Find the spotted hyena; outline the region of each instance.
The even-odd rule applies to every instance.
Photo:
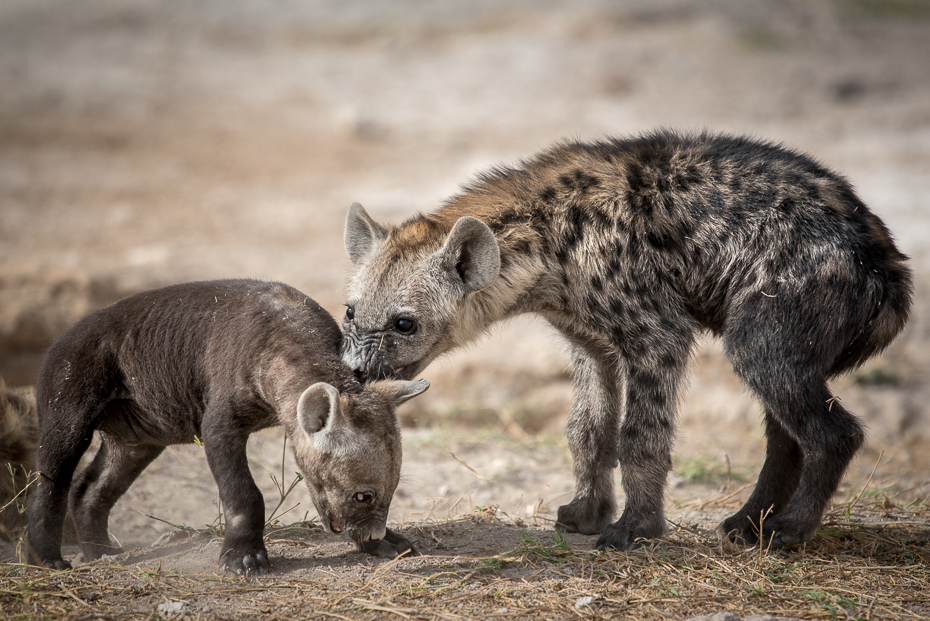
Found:
[[[39,435],[35,464],[41,475],[28,500],[29,561],[62,570],[70,566],[61,556],[62,526],[68,502],[86,560],[117,551],[107,535],[110,509],[138,476],[168,445],[201,441],[226,514],[226,529],[220,556],[221,568],[247,574],[266,570],[269,561],[263,541],[264,503],[247,464],[246,443],[251,432],[282,424],[322,522],[332,533],[344,531],[366,552],[390,557],[412,548],[409,541],[385,528],[388,510],[401,470],[401,440],[395,406],[427,389],[429,383],[398,380],[362,385],[337,357],[341,332],[333,318],[311,299],[285,284],[244,280],[186,283],[136,294],[92,314],[65,332],[49,349],[40,368],[36,388]],[[72,482],[73,473],[95,430],[100,432],[101,445],[90,465]]]
[[[356,203],[349,212],[345,233],[346,250],[357,269],[349,284],[342,347],[342,361],[366,377],[413,377],[440,355],[475,339],[493,322],[522,313],[537,312],[562,333],[570,345],[574,371],[574,400],[567,428],[576,482],[575,499],[558,510],[558,528],[588,534],[602,533],[596,547],[624,549],[664,534],[664,488],[669,470],[679,391],[697,335],[705,329],[719,336],[737,375],[762,403],[768,452],[754,492],[744,506],[718,528],[725,538],[779,545],[810,540],[851,458],[864,440],[862,425],[829,392],[826,380],[856,367],[886,347],[905,324],[912,296],[911,274],[884,224],[864,205],[844,178],[804,155],[778,145],[740,137],[660,131],[636,138],[561,144],[512,167],[499,167],[483,174],[433,214],[416,216],[396,227],[377,223]],[[616,522],[613,468],[619,465],[627,504]]]

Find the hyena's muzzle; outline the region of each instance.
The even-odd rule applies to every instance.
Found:
[[[340,347],[340,353],[343,364],[350,368],[361,381],[372,381],[384,379],[410,379],[405,372],[412,365],[396,365],[392,363],[390,353],[393,348],[393,335],[388,331],[378,331],[361,334],[351,326],[345,330]]]
[[[386,530],[386,513],[379,512],[356,522],[347,524],[345,528],[345,533],[354,541],[358,543],[370,542],[378,542],[385,538]]]

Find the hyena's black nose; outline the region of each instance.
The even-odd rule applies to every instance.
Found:
[[[367,373],[362,369],[355,369],[353,372],[355,376],[358,381],[363,382],[365,381],[367,377]]]

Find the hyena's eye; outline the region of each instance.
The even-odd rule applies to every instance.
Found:
[[[357,492],[352,496],[357,502],[362,503],[370,503],[374,496],[374,494],[365,492]]]
[[[355,312],[353,307],[349,305],[345,305],[347,306],[346,314],[345,315],[346,319],[351,321],[354,317]]]
[[[397,318],[394,323],[394,329],[403,334],[409,334],[413,332],[416,326],[415,322],[413,320],[406,318]]]

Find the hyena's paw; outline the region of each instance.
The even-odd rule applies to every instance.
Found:
[[[48,569],[61,570],[67,570],[72,569],[71,563],[62,559],[45,560],[45,561],[29,558],[27,560],[27,564],[37,567],[43,567]]]
[[[263,543],[253,544],[242,543],[238,544],[225,542],[220,557],[220,573],[229,571],[238,575],[250,576],[267,573],[269,570],[268,555]]]
[[[599,534],[609,526],[613,518],[614,503],[610,501],[597,501],[575,497],[569,504],[561,506],[558,510],[556,528],[559,532],[575,532],[587,535]]]
[[[722,540],[744,545],[758,545],[775,548],[793,544],[804,543],[812,539],[819,525],[819,517],[815,520],[811,518],[799,520],[788,513],[783,513],[762,519],[761,536],[757,519],[753,520],[740,512],[723,521],[717,529],[718,535]]]
[[[744,513],[740,512],[727,518],[717,527],[716,531],[718,536],[721,541],[734,543],[741,545],[754,545],[758,543],[758,526],[751,521]]]
[[[48,569],[63,570],[71,569],[72,565],[61,557],[60,550],[44,554],[28,545],[26,546],[25,554],[21,557],[25,564],[35,567],[43,567]]]
[[[665,532],[665,519],[661,514],[655,514],[643,519],[630,518],[623,516],[614,524],[609,525],[596,542],[596,549],[600,551],[612,550],[628,550],[645,544],[650,540],[659,539]]]
[[[89,543],[81,546],[83,562],[89,562],[100,558],[105,555],[109,555],[111,556],[119,554],[125,549],[117,545]]]
[[[384,539],[377,541],[369,541],[357,543],[359,550],[371,555],[391,559],[396,558],[403,554],[408,557],[415,556],[419,556],[419,553],[408,539],[387,528]]]
[[[782,513],[762,523],[762,534],[759,545],[775,547],[805,543],[812,540],[820,524],[820,515],[816,520],[810,519],[795,519],[790,513]]]

